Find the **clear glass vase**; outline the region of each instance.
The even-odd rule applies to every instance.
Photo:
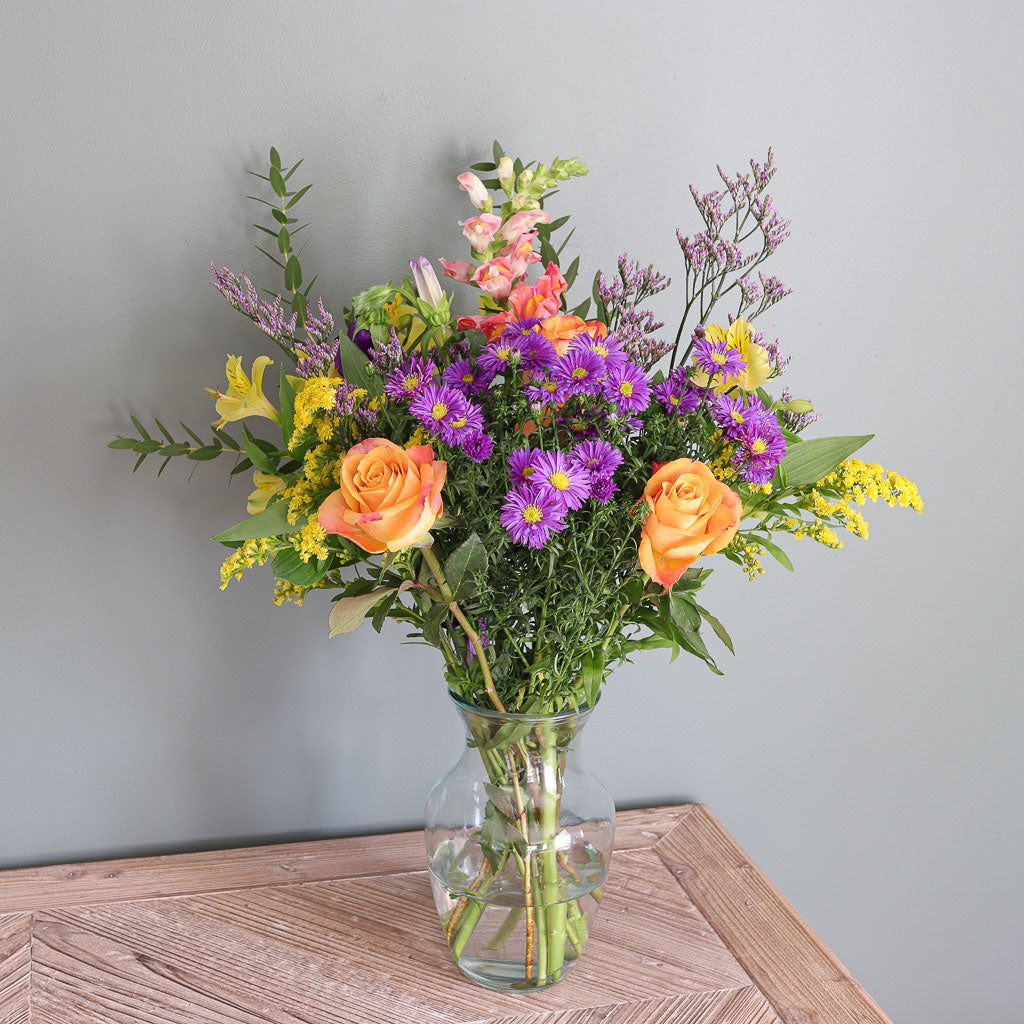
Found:
[[[426,805],[426,845],[433,892],[445,935],[460,971],[475,983],[501,992],[545,988],[565,978],[583,951],[594,913],[599,903],[612,849],[615,808],[609,792],[581,764],[578,739],[592,709],[549,715],[501,713],[467,704],[451,694],[466,727],[467,746],[456,766],[433,787]]]

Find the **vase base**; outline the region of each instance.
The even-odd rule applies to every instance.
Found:
[[[468,956],[458,958],[457,965],[462,974],[475,984],[493,991],[518,993],[545,990],[567,977],[576,961],[567,959],[557,974],[539,977],[526,978],[523,961],[504,961]]]

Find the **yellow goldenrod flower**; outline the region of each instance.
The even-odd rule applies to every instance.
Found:
[[[221,581],[220,589],[224,590],[232,579],[240,580],[247,569],[255,565],[263,565],[272,555],[268,538],[261,539],[245,541],[225,559],[220,571]]]
[[[709,341],[716,343],[726,342],[728,349],[738,350],[746,364],[746,369],[715,384],[715,391],[721,393],[730,388],[737,387],[746,392],[753,392],[765,382],[771,374],[771,367],[767,351],[763,346],[754,343],[751,325],[741,318],[734,321],[727,329],[715,324],[706,327],[706,336]],[[695,386],[708,387],[708,377],[704,371],[696,370],[691,374],[690,380]]]
[[[310,515],[300,532],[297,552],[301,560],[308,563],[314,558],[323,559],[328,556],[328,550],[325,543],[326,537],[326,532],[320,525],[315,515]]]
[[[304,598],[310,588],[297,585],[285,580],[276,580],[273,600],[276,605],[281,606],[286,600],[294,603],[298,606],[302,605]]]
[[[277,474],[267,473],[257,470],[253,474],[255,490],[250,493],[247,502],[247,511],[249,515],[254,515],[265,510],[271,497],[285,488],[285,480]]]
[[[288,447],[297,448],[306,441],[305,433],[311,428],[315,428],[319,440],[327,440],[332,436],[340,421],[338,416],[333,412],[338,389],[345,382],[340,378],[318,376],[309,378],[295,395],[294,410],[294,430]]]
[[[264,355],[259,357],[253,362],[251,382],[242,367],[241,357],[229,355],[226,366],[228,388],[226,394],[214,389],[207,389],[207,394],[216,400],[215,408],[220,417],[212,425],[216,427],[251,416],[265,416],[280,425],[281,416],[262,391],[262,380],[266,367],[272,364],[272,360]]]

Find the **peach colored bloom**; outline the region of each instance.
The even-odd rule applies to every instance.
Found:
[[[369,438],[352,447],[341,462],[340,487],[328,496],[319,509],[318,522],[327,533],[338,534],[369,552],[401,551],[421,541],[428,533],[443,510],[441,492],[446,476],[446,462],[435,460],[430,444],[405,449],[385,438]]]
[[[508,259],[500,256],[479,267],[473,275],[472,281],[499,301],[503,301],[509,296],[514,275],[512,267]]]
[[[542,320],[539,326],[541,331],[550,342],[559,356],[564,355],[568,350],[569,344],[572,338],[587,330],[587,324],[580,317],[573,315],[554,315]]]
[[[554,262],[549,262],[544,275],[538,281],[538,286],[546,291],[550,288],[550,293],[556,297],[561,295],[567,288],[567,283],[558,266]]]
[[[498,233],[498,237],[507,241],[511,241],[521,234],[532,230],[538,223],[550,223],[550,214],[544,210],[535,211],[521,211],[514,214],[502,225]]]
[[[484,332],[489,342],[499,335],[515,314],[511,311],[504,311],[500,313],[486,316],[482,315],[458,317],[455,328],[459,331],[476,330]]]
[[[656,467],[642,494],[650,511],[640,532],[639,555],[641,566],[650,578],[667,589],[675,583],[686,569],[702,555],[718,552],[730,542],[737,530],[741,512],[741,501],[738,495],[716,478],[706,464],[687,458],[680,458]]]
[[[540,255],[533,249],[533,243],[537,236],[537,232],[528,232],[521,235],[500,250],[499,256],[507,257],[513,269],[513,277],[522,277],[530,265],[541,260]]]
[[[468,283],[475,269],[475,265],[465,261],[455,260],[450,261],[440,258],[439,262],[442,266],[445,275],[458,281],[464,283]]]
[[[496,232],[501,225],[501,220],[496,214],[482,213],[474,217],[459,222],[464,234],[475,251],[484,251],[494,239]]]
[[[509,298],[517,317],[521,319],[528,317],[542,318],[552,316],[558,312],[559,306],[559,300],[549,292],[545,293],[534,285],[521,284],[510,292]]]

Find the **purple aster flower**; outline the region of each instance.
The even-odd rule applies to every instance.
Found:
[[[477,367],[493,376],[500,372],[507,373],[510,367],[517,367],[522,363],[528,344],[522,337],[502,338],[487,345],[480,352],[477,359]]]
[[[473,365],[470,359],[464,358],[451,363],[442,373],[442,381],[459,390],[467,396],[473,393],[478,393],[486,389],[493,378],[493,374]]]
[[[582,394],[596,394],[600,387],[600,380],[604,373],[604,363],[600,356],[587,350],[571,350],[558,360],[553,370],[553,375],[563,386],[567,395]]]
[[[430,383],[437,370],[436,366],[431,360],[416,356],[407,360],[397,369],[388,375],[384,388],[386,395],[396,399],[409,399],[421,393]]]
[[[730,348],[727,341],[713,342],[705,337],[695,343],[693,351],[695,366],[708,375],[709,380],[719,375],[721,380],[745,371],[747,364],[738,348]]]
[[[600,503],[605,504],[609,501],[612,495],[618,491],[618,487],[611,476],[603,476],[597,478],[592,481],[591,490],[591,496]]]
[[[470,404],[463,394],[452,387],[443,384],[429,383],[419,392],[413,396],[409,407],[410,411],[424,426],[441,433],[443,438],[451,435],[445,432],[455,429],[450,424],[470,415]]]
[[[440,424],[440,435],[443,442],[450,446],[460,446],[464,439],[471,435],[481,433],[485,424],[481,410],[471,402],[464,399],[464,406],[462,410],[456,412]]]
[[[744,480],[756,484],[762,484],[770,481],[774,475],[775,468],[785,455],[786,443],[774,415],[765,411],[757,415],[748,418],[737,441],[732,460]]]
[[[529,403],[544,405],[548,404],[559,405],[565,401],[567,396],[565,388],[561,381],[554,377],[532,378],[525,387],[525,393]]]
[[[628,356],[616,337],[612,335],[596,339],[589,333],[585,332],[575,336],[570,342],[569,350],[586,350],[594,353],[602,359],[606,368],[610,369],[622,366],[627,362]]]
[[[650,401],[650,390],[649,381],[639,366],[628,362],[616,367],[609,367],[602,384],[602,390],[605,398],[614,403],[620,412],[640,413],[646,409]]]
[[[570,459],[587,470],[590,475],[592,483],[599,478],[610,477],[623,461],[623,455],[620,450],[604,440],[591,440],[580,443],[569,454]]]
[[[554,495],[568,511],[580,508],[590,495],[590,472],[560,450],[548,452],[539,452],[535,466],[537,483],[542,492]]]
[[[514,542],[533,548],[542,548],[553,532],[560,532],[565,526],[565,508],[556,497],[530,485],[514,489],[508,494],[501,513],[501,522]]]
[[[717,425],[722,429],[726,436],[734,439],[741,438],[748,422],[765,415],[767,411],[757,396],[740,394],[733,397],[728,395],[716,396],[711,405],[711,414]]]
[[[538,465],[538,460],[542,452],[536,449],[524,448],[513,451],[507,462],[511,482],[513,487],[535,483],[537,479]]]
[[[493,451],[494,441],[489,435],[480,431],[468,433],[460,439],[459,444],[465,454],[475,462],[482,462],[489,458]]]
[[[505,340],[510,340],[516,338],[528,338],[531,333],[539,333],[540,318],[526,317],[524,318],[510,321],[503,329],[501,337]]]

